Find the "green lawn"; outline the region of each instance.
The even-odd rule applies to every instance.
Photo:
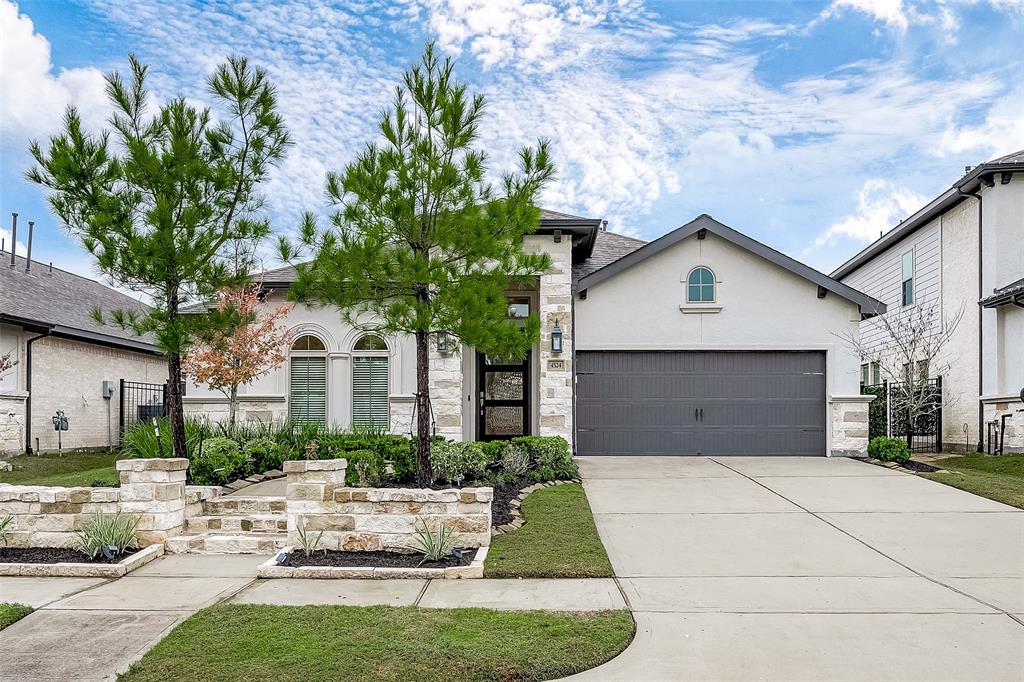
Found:
[[[1016,507],[1024,509],[1024,453],[999,456],[971,455],[960,457],[950,457],[932,463],[945,469],[950,473],[939,472],[920,474],[927,478],[994,500]]]
[[[2,630],[31,613],[33,609],[25,605],[13,603],[0,602],[0,630]]]
[[[612,577],[613,571],[604,547],[598,535],[586,495],[581,484],[564,484],[539,490],[527,496],[523,503],[522,510],[527,522],[522,528],[493,539],[485,564],[485,576],[491,578]]]
[[[465,682],[480,680],[549,680],[585,670],[609,660],[627,646],[636,630],[630,613],[624,610],[584,613],[518,612],[477,609],[425,609],[410,607],[219,605],[199,612],[177,627],[119,679],[125,682],[160,681],[187,678],[207,681],[256,680],[311,682],[323,680],[459,680]]]
[[[115,452],[67,453],[62,456],[56,454],[24,455],[7,459],[15,469],[10,472],[0,471],[0,483],[7,483],[23,485],[41,485],[70,487],[89,486],[100,482],[104,485],[118,485],[119,478],[113,464],[120,456]]]

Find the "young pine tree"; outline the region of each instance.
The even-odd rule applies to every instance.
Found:
[[[554,174],[547,141],[519,151],[519,170],[503,174],[495,188],[485,180],[487,155],[476,147],[485,99],[468,96],[466,86],[454,80],[452,60],[440,60],[431,43],[419,63],[406,73],[396,91],[391,109],[383,114],[379,126],[383,139],[371,143],[339,174],[328,174],[327,192],[334,209],[329,227],[322,229],[307,214],[297,247],[282,239],[281,256],[291,262],[307,249],[313,252],[312,262],[298,266],[298,278],[291,292],[294,299],[339,307],[346,321],[364,327],[368,317],[381,332],[413,335],[416,349],[417,483],[427,486],[433,479],[429,456],[430,439],[429,336],[443,332],[489,355],[522,358],[537,340],[540,321],[534,317],[523,328],[509,319],[505,291],[511,284],[530,280],[550,267],[548,256],[523,252],[523,237],[539,227],[539,209],[534,205],[540,192]]]
[[[159,107],[153,116],[148,115],[149,94],[145,86],[147,68],[132,55],[129,82],[115,72],[107,76],[107,93],[115,110],[110,122],[113,129],[96,136],[83,130],[77,110],[68,108],[63,132],[51,138],[46,148],[33,141],[30,150],[37,164],[26,173],[28,179],[47,188],[52,210],[95,257],[99,269],[116,286],[144,294],[152,307],[148,312],[108,311],[111,322],[141,335],[151,331],[168,361],[168,406],[175,457],[186,457],[182,396],[182,358],[209,317],[180,314],[184,304],[212,297],[222,286],[240,287],[248,269],[234,262],[230,244],[263,239],[270,233],[268,222],[257,217],[262,201],[255,188],[283,157],[290,140],[277,109],[274,89],[263,70],[252,66],[243,58],[231,58],[208,79],[209,96],[225,109],[227,115],[217,122],[209,110],[194,108],[181,96]],[[93,311],[99,321],[104,321],[104,311]]]

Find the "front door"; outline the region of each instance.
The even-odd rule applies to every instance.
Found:
[[[510,364],[508,360],[500,360],[489,358],[483,353],[477,353],[478,379],[478,439],[485,441],[529,435],[529,420],[530,416],[529,403],[529,355],[522,363]]]

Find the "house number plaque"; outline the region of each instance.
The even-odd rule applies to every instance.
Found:
[[[549,371],[563,371],[566,369],[565,360],[559,359],[549,359],[548,362],[547,367]]]

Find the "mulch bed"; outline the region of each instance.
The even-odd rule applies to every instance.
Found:
[[[911,459],[903,463],[900,463],[893,467],[894,463],[870,458],[857,458],[861,461],[878,466],[882,466],[888,468],[899,468],[918,473],[929,473],[942,470],[940,468],[929,464]]]
[[[463,550],[461,563],[453,555],[437,562],[422,562],[422,555],[383,551],[374,551],[352,552],[330,550],[313,552],[308,557],[302,550],[294,551],[289,555],[288,565],[295,567],[310,566],[343,567],[430,568],[443,568],[470,565],[478,550],[474,549]]]
[[[42,548],[38,547],[18,548],[2,547],[0,551],[0,563],[28,563],[41,564],[74,563],[116,564],[126,557],[135,554],[138,550],[129,550],[117,556],[112,560],[107,560],[101,554],[96,558],[90,558],[80,551],[69,548]]]
[[[534,484],[536,482],[523,477],[510,484],[494,488],[494,498],[492,504],[492,527],[498,527],[505,524],[511,523],[513,519],[511,512],[510,502],[517,498],[522,489]]]

